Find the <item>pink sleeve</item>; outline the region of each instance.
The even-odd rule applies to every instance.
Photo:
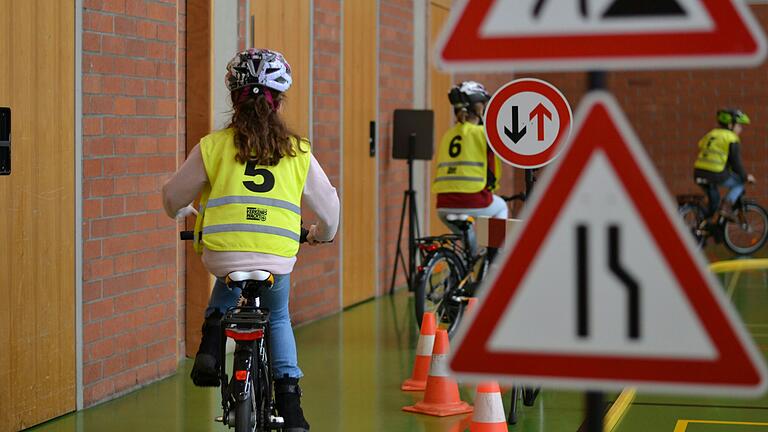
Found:
[[[317,222],[317,239],[321,241],[329,241],[333,239],[338,229],[340,205],[336,189],[331,184],[327,176],[318,162],[312,154],[311,160],[303,196],[309,206],[317,215],[319,219]],[[313,221],[306,221],[309,223],[316,223]]]
[[[203,161],[200,149],[198,144],[192,150],[185,161],[175,175],[171,178],[163,185],[162,190],[163,204],[166,214],[173,219],[178,211],[192,202],[199,196],[208,180]]]

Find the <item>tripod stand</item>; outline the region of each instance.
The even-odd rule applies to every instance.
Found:
[[[415,239],[420,237],[420,233],[418,219],[418,212],[416,198],[416,193],[413,187],[413,170],[414,152],[416,137],[415,133],[411,133],[408,138],[408,156],[407,160],[408,168],[408,189],[404,192],[398,234],[398,238],[391,282],[389,292],[393,295],[397,276],[398,264],[402,265],[406,278],[409,291],[413,291],[415,280],[416,257],[415,250]],[[408,261],[406,266],[405,257],[402,250],[402,235],[407,212],[408,222]]]

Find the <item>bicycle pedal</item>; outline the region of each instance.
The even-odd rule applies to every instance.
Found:
[[[284,424],[284,418],[279,416],[270,415],[270,425],[268,425],[272,428],[281,428]]]

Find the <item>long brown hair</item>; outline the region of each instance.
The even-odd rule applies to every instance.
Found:
[[[257,165],[274,166],[278,164],[283,157],[296,157],[296,151],[289,137],[295,137],[300,151],[306,151],[301,148],[302,139],[285,124],[277,109],[284,99],[283,93],[271,92],[271,101],[265,96],[265,92],[270,90],[260,88],[258,93],[254,94],[251,86],[231,92],[231,98],[233,106],[233,114],[227,127],[234,129],[234,143],[238,151],[235,159],[240,163],[254,161]]]

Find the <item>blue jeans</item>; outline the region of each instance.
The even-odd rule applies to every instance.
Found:
[[[461,235],[461,230],[455,225],[447,221],[447,214],[465,214],[473,217],[484,216],[495,218],[501,218],[506,219],[508,216],[508,208],[506,202],[500,197],[494,194],[492,203],[488,207],[482,208],[468,208],[464,209],[444,208],[437,208],[438,215],[441,220],[454,234]],[[473,257],[477,251],[477,242],[474,227],[471,227],[468,232],[469,247]]]
[[[743,194],[745,188],[744,183],[740,178],[740,177],[733,173],[731,173],[729,177],[721,185],[729,189],[725,197],[726,201],[732,204],[736,202],[739,197]]]
[[[281,378],[286,374],[291,378],[300,378],[304,375],[298,365],[296,345],[289,313],[290,274],[274,275],[275,281],[273,287],[260,297],[261,307],[270,309],[270,338],[273,373],[275,378]],[[240,289],[229,289],[221,278],[217,278],[205,313],[207,317],[217,310],[224,314],[227,309],[236,305],[240,295]]]
[[[733,173],[730,173],[727,179],[718,185],[708,185],[704,188],[709,199],[706,218],[713,216],[717,211],[720,205],[720,194],[718,190],[720,186],[724,187],[728,189],[725,196],[725,201],[732,206],[745,191],[744,183],[739,176]]]

